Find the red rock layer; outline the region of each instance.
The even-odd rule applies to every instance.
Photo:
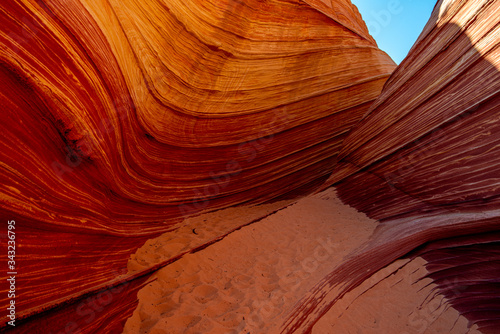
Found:
[[[426,266],[430,272],[429,276],[438,284],[440,292],[451,301],[452,305],[470,320],[470,322],[476,324],[483,333],[497,333],[500,326],[500,302],[498,298],[500,291],[500,232],[493,233],[489,232],[484,234],[475,234],[468,236],[443,240],[432,243],[419,252],[430,263]]]
[[[499,207],[498,187],[500,176],[496,171],[500,163],[498,127],[500,77],[498,73],[500,62],[497,13],[499,8],[498,1],[448,1],[448,10],[438,5],[428,24],[412,50],[387,83],[383,92],[367,114],[346,139],[339,157],[339,167],[329,181],[337,182],[347,201],[378,219],[386,219],[400,215],[408,215],[419,210],[448,212],[452,209],[477,211]],[[398,204],[402,195],[408,200]]]
[[[500,131],[500,85],[499,18],[500,2],[496,1],[439,1],[427,25],[409,54],[387,82],[381,95],[345,140],[338,158],[338,166],[325,185],[335,184],[342,199],[347,203],[381,221],[378,231],[369,243],[354,253],[320,282],[298,305],[282,328],[283,333],[307,332],[346,293],[363,282],[375,271],[424,244],[435,250],[427,252],[431,276],[456,308],[483,332],[492,333],[499,328],[500,310],[497,303],[500,267],[496,238],[484,243],[472,235],[498,233],[500,226],[500,172]],[[452,241],[446,239],[460,236],[462,241],[450,246],[445,246]],[[451,282],[461,282],[456,290]],[[449,295],[449,289],[454,289],[455,294]]]
[[[18,318],[27,317],[78,298],[101,288],[117,278],[115,271],[126,263],[129,255],[147,239],[174,228],[183,216],[249,202],[255,203],[309,193],[332,172],[334,160],[349,129],[356,124],[380,92],[394,65],[391,59],[376,47],[355,7],[344,0],[331,6],[319,1],[155,1],[14,0],[0,3],[0,101],[2,108],[0,152],[0,213],[3,227],[8,219],[16,219],[18,282],[24,297],[17,300]],[[63,320],[40,325],[46,333],[61,324]],[[99,322],[82,328],[86,332],[99,331]],[[107,308],[99,314],[103,317],[117,311]],[[2,294],[0,305],[5,305],[7,294]]]

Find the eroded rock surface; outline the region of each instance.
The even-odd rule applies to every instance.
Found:
[[[402,275],[421,288],[417,304],[402,302],[401,310],[414,311],[432,304],[433,312],[426,320],[439,328],[488,333],[500,328],[498,299],[500,195],[499,152],[500,59],[498,14],[499,0],[439,1],[426,27],[405,60],[398,66],[375,44],[356,8],[348,0],[220,1],[15,0],[0,4],[0,98],[2,109],[0,152],[0,214],[3,221],[16,220],[18,287],[24,297],[17,300],[18,333],[54,332],[119,333],[131,315],[128,331],[169,332],[168,318],[175,318],[177,329],[199,326],[198,330],[243,330],[267,327],[271,332],[302,333],[352,327],[338,308],[385,292],[372,288],[380,275]],[[360,245],[346,247],[334,261],[323,263],[290,294],[276,272],[287,267],[299,270],[302,264],[287,262],[315,251],[308,239],[294,243],[290,235],[299,230],[283,228],[281,263],[277,260],[262,220],[301,197],[334,185],[342,201],[370,217],[373,231],[352,236]],[[250,296],[230,287],[232,283],[253,286],[245,276],[269,274],[248,290],[262,298],[273,291],[274,323],[245,321],[240,314],[257,309]],[[234,254],[260,255],[251,275],[230,257],[217,258],[217,268],[188,262],[214,252],[231,251],[252,235],[260,236]],[[194,306],[206,305],[206,318],[178,316]],[[138,299],[156,291],[161,295],[148,296],[162,309],[142,305],[136,309]],[[321,230],[339,219],[332,217],[315,222]],[[410,286],[381,278],[401,290],[416,293]],[[176,275],[175,268],[186,262],[187,274]],[[260,234],[249,233],[250,225],[259,221]],[[358,217],[350,228],[361,228],[363,219]],[[212,213],[210,222],[194,215]],[[234,275],[218,272],[226,264]],[[270,248],[252,251],[250,244]],[[404,330],[418,330],[412,324]],[[2,305],[9,301],[1,294]]]
[[[184,218],[194,214],[244,204],[256,204],[306,195],[318,187],[331,173],[342,142],[351,127],[358,122],[378,95],[396,64],[377,47],[355,7],[343,0],[332,6],[319,1],[209,1],[22,0],[1,2],[0,9],[0,98],[2,109],[0,152],[0,211],[3,224],[14,218],[18,229],[18,286],[24,297],[17,300],[18,319],[28,318],[27,331],[43,328],[45,332],[74,327],[86,332],[116,330],[133,309],[133,290],[129,299],[114,293],[111,300],[125,299],[118,308],[105,299],[95,302],[85,299],[102,289],[153,271],[152,267],[133,272],[126,270],[128,258],[149,239],[177,228]],[[39,318],[30,317],[58,306],[74,310],[61,317],[58,309]],[[2,306],[8,300],[2,293]]]

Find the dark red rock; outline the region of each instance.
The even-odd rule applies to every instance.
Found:
[[[459,311],[484,332],[491,333],[498,329],[500,315],[497,300],[500,268],[496,239],[483,245],[474,235],[497,235],[500,227],[500,172],[500,143],[498,115],[500,111],[499,39],[497,35],[499,3],[495,1],[439,1],[427,25],[407,57],[388,80],[380,96],[360,122],[355,126],[343,143],[337,166],[324,187],[335,184],[343,201],[381,222],[371,243],[354,254],[322,281],[297,307],[283,326],[283,333],[307,332],[336,301],[376,271],[424,244],[431,248],[458,240],[458,244],[446,250],[457,254],[455,259],[450,259],[448,254],[439,250],[424,253],[424,258],[429,259],[430,276],[440,287],[441,291]]]
[[[38,328],[45,333],[64,330],[68,316],[80,325],[83,317],[65,309],[117,280],[116,270],[124,267],[130,255],[148,239],[171,230],[186,216],[245,203],[257,203],[304,195],[318,188],[333,170],[334,160],[349,129],[357,123],[378,95],[396,64],[383,52],[379,50],[356,9],[348,1],[339,1],[334,8],[318,1],[191,1],[186,3],[117,1],[19,0],[0,4],[0,101],[2,109],[0,152],[0,214],[3,228],[10,219],[16,220],[18,285],[23,297],[17,299],[17,319],[26,319],[28,332]],[[99,319],[125,318],[134,307],[131,293],[118,293],[123,302],[100,312]],[[97,324],[81,327],[83,332],[102,332],[105,325]],[[0,317],[5,317],[6,294],[2,293]],[[119,279],[135,279],[134,275]]]

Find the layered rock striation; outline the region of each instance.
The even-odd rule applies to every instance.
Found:
[[[177,228],[186,216],[245,203],[253,204],[305,195],[318,187],[332,171],[343,140],[380,93],[395,64],[376,45],[355,7],[344,0],[333,5],[319,1],[143,1],[15,0],[0,4],[0,99],[2,106],[0,153],[1,173],[0,210],[2,221],[16,220],[18,250],[18,286],[24,297],[17,300],[18,320],[27,319],[30,330],[44,329],[77,328],[85,332],[108,331],[131,314],[135,282],[111,297],[113,301],[123,298],[123,305],[103,308],[106,299],[91,302],[101,289],[116,286],[154,270],[149,268],[135,274],[125,269],[128,257],[148,239]],[[9,301],[2,293],[2,305]]]
[[[498,1],[438,1],[429,21],[412,49],[387,82],[381,94],[364,117],[353,129],[343,143],[336,167],[325,186],[335,185],[342,200],[381,223],[369,242],[324,278],[296,308],[283,328],[283,332],[308,331],[348,291],[359,285],[375,272],[402,256],[421,256],[428,261],[427,270],[450,304],[455,307],[484,333],[498,332],[498,293],[500,268],[498,255],[500,216],[498,159],[500,138],[497,134],[500,94],[500,70]]]
[[[0,4],[0,99],[2,110],[0,153],[0,214],[3,222],[16,220],[18,288],[23,297],[16,300],[18,332],[119,333],[137,304],[137,291],[147,283],[151,273],[215,243],[236,230],[272,214],[296,198],[334,185],[341,200],[379,222],[369,239],[337,262],[323,265],[316,282],[293,307],[284,311],[280,333],[307,333],[324,327],[333,306],[381,270],[399,270],[394,261],[406,256],[415,268],[425,262],[425,272],[448,303],[483,333],[494,333],[500,325],[498,295],[500,264],[499,135],[500,76],[498,0],[439,0],[429,21],[406,59],[398,66],[376,46],[356,8],[349,1],[289,0],[202,1],[16,0]],[[127,265],[130,256],[149,239],[161,236],[172,247],[147,263]],[[185,219],[194,215],[241,205],[262,205],[246,217],[234,214],[234,222]],[[206,226],[214,227],[206,235],[198,235]],[[1,294],[1,306],[9,302],[6,294]]]

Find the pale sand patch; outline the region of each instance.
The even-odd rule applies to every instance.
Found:
[[[222,240],[196,253],[184,255],[181,259],[163,268],[154,275],[155,280],[139,292],[139,306],[125,326],[124,333],[268,333],[277,330],[292,307],[310,288],[342,261],[344,257],[369,238],[376,226],[376,222],[339,201],[332,188],[321,193],[302,199],[285,209],[232,233]],[[155,248],[139,252],[137,261],[141,263],[140,254],[146,254],[146,262],[150,261],[150,254],[156,254],[165,245],[157,242],[147,242]],[[161,254],[154,257],[165,257]]]
[[[297,302],[319,281],[341,263],[347,255],[369,240],[378,223],[339,201],[333,188],[321,193],[304,198],[284,209],[231,233],[221,240],[191,254],[185,254],[178,260],[166,266],[153,275],[154,280],[138,292],[139,304],[123,330],[125,334],[146,333],[156,334],[195,333],[228,333],[243,334],[276,333]],[[430,312],[436,319],[423,312],[430,306],[435,306],[439,296],[427,300],[431,287],[423,288],[430,280],[418,280],[426,272],[421,259],[411,261],[407,259],[397,261],[383,269],[345,296],[315,325],[313,333],[395,333],[402,334],[425,333],[451,333],[432,330],[453,328],[453,333],[467,333],[465,320],[454,310],[446,307]],[[284,204],[276,206],[241,208],[196,217],[175,235],[170,233],[148,242],[131,261],[130,267],[147,267],[178,254],[251,220],[249,217],[262,217]],[[192,239],[193,227],[200,237]],[[449,327],[452,320],[456,322],[454,327]]]
[[[245,206],[235,207],[204,214],[186,219],[183,223],[179,224],[177,229],[164,234],[156,238],[149,240],[131,256],[127,265],[129,273],[145,270],[152,266],[176,257],[199,247],[209,242],[215,241],[229,233],[255,220],[260,219],[293,203],[293,199],[255,206]]]

